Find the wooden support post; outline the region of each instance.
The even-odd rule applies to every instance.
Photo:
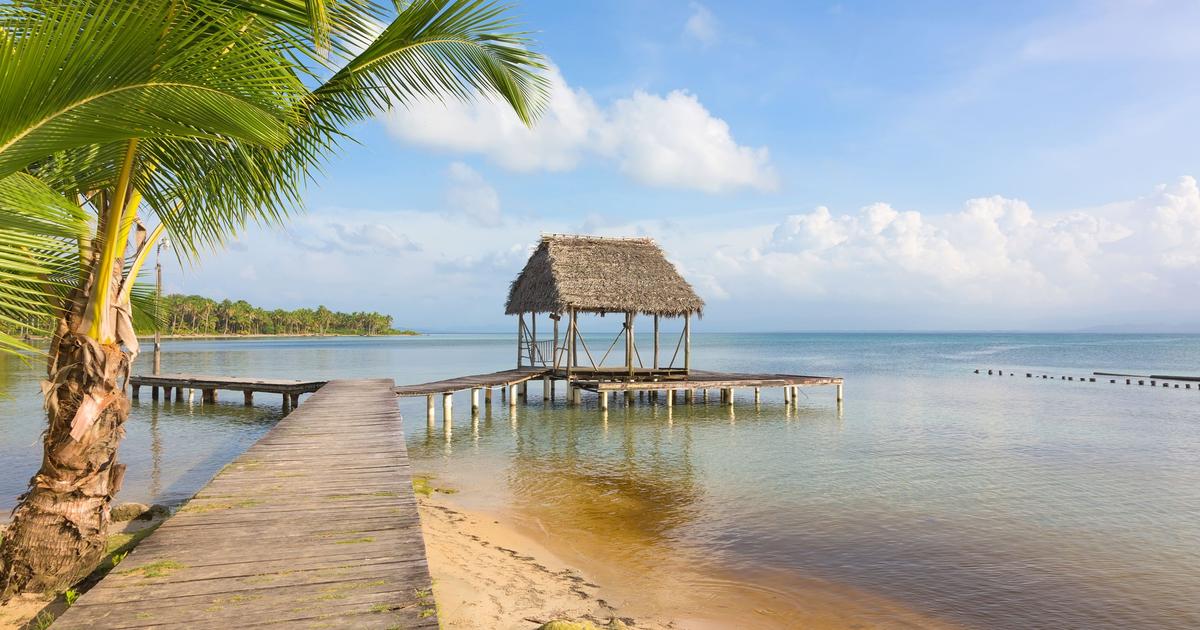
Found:
[[[163,386],[163,402],[169,402],[171,398],[171,386]]]
[[[435,402],[433,394],[427,394],[427,422],[428,426],[433,427],[435,424],[436,415],[435,414]]]
[[[523,404],[528,404],[528,381],[520,383],[520,397]]]
[[[685,373],[690,372],[690,312],[685,318],[683,336],[684,334],[684,365],[683,365]]]
[[[208,404],[215,403],[217,399],[216,389],[202,389],[202,402]]]
[[[790,396],[791,392],[791,386],[785,386],[783,392],[783,397],[785,404],[790,404],[791,402]]]
[[[151,386],[151,396],[153,401],[158,401],[160,394],[160,388],[157,386]]]
[[[836,400],[839,404],[843,402],[843,384],[840,383],[836,385]]]
[[[299,404],[299,400],[300,394],[298,393],[294,393],[290,395],[293,409],[298,408]]]
[[[522,346],[524,331],[524,314],[522,311],[518,316],[517,355],[517,369],[521,368],[523,363]]]
[[[552,370],[558,370],[559,330],[559,323],[560,315],[554,312],[551,317],[553,324],[552,363]]]
[[[290,413],[292,409],[291,404],[291,397],[286,393],[282,395],[282,402],[281,407],[282,415],[286,416]]]
[[[243,392],[244,394],[244,406],[253,406],[253,391],[248,390]]]
[[[625,398],[626,406],[631,406],[635,401],[635,393],[631,390],[625,390]]]
[[[660,345],[659,341],[660,337],[660,319],[658,314],[653,315],[653,362],[652,369],[657,370],[659,366],[659,349]]]
[[[761,387],[754,387],[754,401],[756,405],[761,404]]]
[[[734,388],[727,388],[726,403],[728,406],[732,406],[734,403]]]
[[[444,426],[448,426],[452,425],[453,415],[452,410],[453,396],[453,392],[444,392],[442,395],[443,419]]]
[[[131,398],[134,400],[138,400],[140,397],[140,384],[132,383],[131,386]]]
[[[689,405],[694,404],[695,393],[694,389],[689,389],[685,391],[684,398],[684,402]]]
[[[568,365],[568,378],[570,378],[573,370],[578,367],[578,343],[577,338],[579,334],[577,321],[578,315],[576,310],[572,308],[570,314],[570,320],[569,327],[570,333]]]
[[[799,386],[791,386],[791,396],[793,403],[798,405],[799,399]]]
[[[603,411],[607,411],[608,407],[609,391],[598,391],[598,401],[599,409]]]
[[[709,396],[708,388],[704,388],[702,391],[702,402],[706,403],[707,404]]]
[[[669,409],[673,406],[674,398],[674,390],[666,390],[666,405]]]
[[[493,387],[486,387],[484,390],[484,395],[485,405],[490,408],[492,402],[493,392]]]
[[[633,313],[627,312],[625,318],[626,352],[626,365],[628,377],[632,379],[634,372],[634,346]]]
[[[581,387],[576,387],[574,390],[574,404],[578,406],[578,405],[582,404],[583,390]]]
[[[472,415],[477,415],[479,412],[479,388],[471,388],[471,411]]]
[[[183,387],[175,387],[175,402],[183,402]]]
[[[517,395],[516,386],[512,384],[507,385],[507,390],[508,404],[510,408],[516,407],[517,402]]]

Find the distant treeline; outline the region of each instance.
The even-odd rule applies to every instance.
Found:
[[[322,306],[292,310],[275,309],[269,310],[256,307],[243,300],[234,301],[224,300],[219,302],[202,296],[172,294],[162,297],[160,318],[164,334],[173,335],[239,334],[248,335],[278,334],[301,335],[365,335],[416,334],[410,330],[394,330],[391,316],[375,312],[336,312]]]
[[[391,316],[375,312],[336,312],[322,306],[292,310],[275,309],[269,310],[256,307],[243,300],[234,301],[224,300],[219,302],[202,296],[172,294],[163,297],[157,308],[162,334],[170,335],[414,335],[415,331],[394,329]],[[38,335],[53,328],[54,321],[16,313],[13,317],[0,317],[0,330],[19,335]],[[152,334],[154,330],[152,317],[134,317],[138,334]],[[153,301],[143,305],[152,307]]]

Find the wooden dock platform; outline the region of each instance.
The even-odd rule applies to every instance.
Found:
[[[271,626],[294,628],[438,628],[437,619],[393,380],[330,381],[226,468],[54,623],[55,629],[180,627],[190,629]]]
[[[253,396],[256,392],[280,394],[283,396],[283,409],[285,414],[297,405],[300,394],[315,392],[325,385],[327,381],[276,379],[262,379],[231,376],[182,374],[160,374],[156,375],[135,375],[130,378],[131,398],[139,399],[141,386],[151,387],[152,400],[158,400],[161,389],[164,400],[169,400],[173,389],[176,401],[183,401],[183,389],[202,391],[202,403],[215,403],[218,390],[239,391],[243,393],[244,404],[248,406],[253,404]]]
[[[394,388],[396,395],[403,397],[450,393],[470,389],[506,387],[520,384],[536,378],[541,378],[549,373],[549,369],[530,369],[529,368],[502,371],[485,374],[464,376],[421,384],[398,386]]]

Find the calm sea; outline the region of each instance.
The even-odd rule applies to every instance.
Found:
[[[930,615],[977,628],[1200,627],[1200,391],[1025,378],[1024,373],[1083,376],[1095,371],[1200,375],[1200,335],[935,334],[694,334],[693,365],[706,369],[846,376],[846,403],[839,413],[831,389],[808,389],[795,410],[784,408],[779,390],[766,390],[761,407],[745,392],[732,411],[715,403],[690,407],[616,406],[603,418],[590,398],[582,409],[542,403],[538,386],[513,419],[503,403],[472,425],[466,397],[457,398],[454,432],[426,428],[424,398],[400,403],[414,469],[466,489],[463,500],[524,515],[530,521],[611,537],[635,564],[646,549],[700,557],[727,575],[779,575],[844,584],[900,601]],[[166,342],[163,371],[304,378],[390,377],[405,383],[509,368],[514,361],[515,343],[510,335],[432,335],[414,338],[345,338]],[[135,403],[120,457],[129,465],[122,500],[175,503],[191,495],[226,462],[261,436],[278,417],[279,400],[263,395],[251,409],[229,394],[218,406]],[[42,425],[36,370],[8,357],[0,362],[0,502],[6,514],[38,464]],[[1004,377],[973,374],[975,368],[1005,370]]]

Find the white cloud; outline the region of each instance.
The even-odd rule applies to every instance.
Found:
[[[446,171],[451,186],[446,190],[446,202],[452,211],[461,212],[485,225],[494,226],[501,222],[501,208],[499,196],[495,189],[489,185],[479,173],[463,162],[453,162]]]
[[[707,46],[715,43],[718,39],[717,20],[710,10],[701,4],[692,1],[690,5],[691,13],[685,23],[684,30],[686,35]]]
[[[556,67],[547,71],[552,93],[546,112],[532,129],[523,125],[505,104],[487,100],[465,103],[422,100],[388,113],[384,119],[389,133],[405,142],[454,152],[479,154],[506,168],[522,172],[574,170],[587,156],[613,161],[623,173],[646,185],[720,192],[741,188],[773,190],[778,182],[766,148],[739,145],[726,122],[710,113],[695,95],[678,89],[663,96],[639,91],[602,109],[584,89],[570,87]]]
[[[1016,314],[1050,317],[1064,314],[1057,309],[1096,314],[1136,308],[1199,310],[1200,300],[1191,297],[1200,286],[1200,191],[1194,178],[1185,177],[1145,198],[1100,208],[1053,214],[1038,214],[1023,201],[996,196],[969,200],[958,213],[930,216],[917,211],[900,211],[885,203],[870,204],[854,214],[835,214],[825,207],[785,217],[763,241],[748,244],[732,257],[712,257],[709,265],[697,265],[698,272],[711,274],[724,287],[739,287],[746,295],[767,286],[784,293],[783,300],[820,301],[886,306],[924,304],[935,313],[944,305],[967,308],[985,320]]]

